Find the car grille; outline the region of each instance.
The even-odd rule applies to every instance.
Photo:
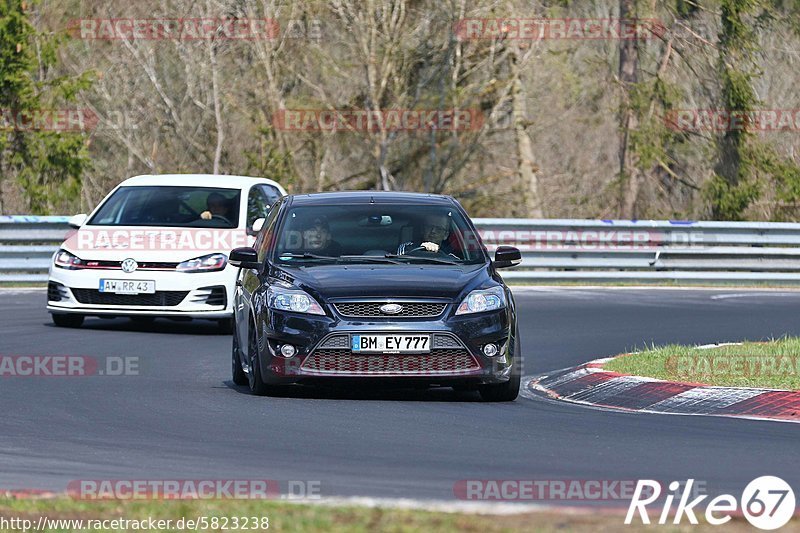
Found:
[[[341,302],[333,305],[341,316],[356,318],[381,317],[387,318],[436,317],[442,314],[446,306],[446,303],[408,302],[392,302],[402,306],[402,310],[400,313],[391,315],[382,313],[380,307],[390,302]]]
[[[158,291],[152,294],[127,295],[101,292],[93,289],[77,289],[73,288],[72,291],[79,303],[88,304],[118,306],[158,306],[167,307],[176,306],[181,303],[188,293],[188,291]]]
[[[83,269],[95,269],[120,270],[122,262],[121,261],[95,260],[83,260],[84,264]],[[159,271],[168,270],[175,270],[175,269],[179,263],[171,262],[137,262],[137,271],[144,270],[150,271],[151,270]]]
[[[323,375],[392,375],[415,376],[467,373],[480,369],[480,365],[457,338],[449,334],[433,334],[431,353],[424,354],[355,354],[350,349],[350,335],[338,334],[326,338],[313,353],[307,357],[301,366],[302,371]]]

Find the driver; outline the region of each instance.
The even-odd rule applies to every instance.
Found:
[[[204,220],[210,220],[215,216],[221,217],[230,222],[229,216],[230,214],[230,207],[225,197],[219,193],[213,192],[207,198],[207,210],[201,213],[200,217]]]
[[[401,255],[409,253],[415,250],[423,250],[434,253],[439,252],[442,246],[448,238],[450,234],[450,222],[449,217],[443,214],[430,214],[425,217],[422,229],[422,242],[418,245],[413,242],[402,243],[398,248],[397,255]]]

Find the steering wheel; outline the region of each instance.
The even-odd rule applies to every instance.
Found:
[[[221,215],[213,214],[211,220],[215,220],[214,219],[225,221],[224,222],[229,225],[231,224],[231,221],[225,217]]]
[[[199,217],[200,215],[201,214],[196,211],[188,204],[185,201],[181,200],[180,205],[187,209],[190,213],[192,215],[195,217]]]
[[[407,255],[407,254],[419,251],[425,251],[431,253],[438,253],[438,250],[437,252],[431,251],[426,248],[422,246],[420,246],[410,250],[406,250],[403,255]]]

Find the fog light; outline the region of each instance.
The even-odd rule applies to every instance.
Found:
[[[296,348],[293,345],[289,344],[285,344],[281,346],[280,351],[281,355],[285,357],[286,358],[290,358],[294,356],[296,352]]]
[[[484,346],[483,351],[484,354],[489,357],[495,356],[498,352],[498,347],[494,344],[488,344]]]

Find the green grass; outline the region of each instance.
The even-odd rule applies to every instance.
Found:
[[[53,499],[13,499],[0,497],[0,517],[32,520],[35,528],[40,515],[52,519],[136,519],[177,520],[183,517],[195,519],[201,516],[233,519],[231,517],[269,517],[269,531],[366,533],[377,532],[492,532],[539,531],[545,532],[568,531],[586,531],[594,533],[609,531],[652,531],[653,526],[646,527],[636,522],[630,526],[623,525],[625,510],[593,512],[559,512],[550,510],[510,515],[492,515],[465,513],[449,513],[346,506],[310,505],[271,501],[237,500],[131,501],[81,501],[64,497]],[[687,523],[680,526],[655,526],[662,532],[684,531],[719,531],[703,522],[702,515],[698,515],[702,523],[696,527]],[[735,519],[724,527],[726,531],[751,531],[750,527],[741,519]],[[73,531],[69,529],[46,529],[45,531]],[[0,528],[0,533],[14,530]],[[234,531],[229,522],[227,531]],[[168,531],[180,531],[174,527]]]
[[[32,288],[43,289],[47,287],[47,284],[44,282],[36,283],[38,282],[9,282],[0,280],[0,288]]]
[[[652,348],[616,358],[604,366],[607,370],[628,374],[675,381],[681,381],[723,386],[760,387],[781,389],[800,390],[800,338],[790,337],[763,343],[747,342],[740,345],[724,346],[706,349],[677,345],[670,345]]]

